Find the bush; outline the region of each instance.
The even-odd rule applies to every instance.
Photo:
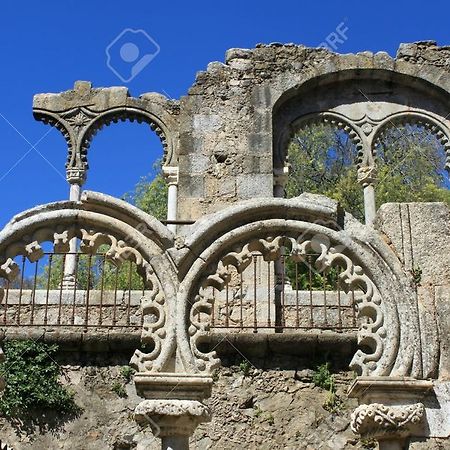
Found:
[[[54,360],[59,346],[32,341],[11,341],[3,343],[6,359],[1,365],[0,372],[6,383],[5,391],[0,399],[0,412],[4,415],[11,418],[26,415],[35,411],[43,412],[51,410],[62,413],[76,413],[78,409],[74,401],[74,394],[61,384],[59,380],[62,370],[59,364]]]

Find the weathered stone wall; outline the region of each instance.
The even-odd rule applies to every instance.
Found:
[[[392,59],[386,52],[362,52],[355,55],[338,55],[323,49],[314,49],[292,44],[259,44],[253,49],[229,49],[223,62],[211,62],[205,72],[199,72],[188,94],[180,100],[179,118],[179,168],[178,219],[183,220],[195,220],[204,215],[222,209],[239,200],[257,197],[273,197],[274,171],[283,169],[288,140],[299,120],[311,121],[324,120],[347,131],[360,151],[358,164],[367,168],[374,165],[373,148],[385,128],[398,123],[416,123],[429,124],[429,129],[441,139],[448,129],[449,85],[448,48],[439,47],[433,42],[400,45],[397,57]],[[448,152],[448,136],[442,141]]]
[[[442,203],[411,203],[399,204],[383,204],[377,215],[376,226],[386,239],[393,249],[406,270],[413,275],[417,290],[418,313],[425,371],[424,378],[437,378],[448,381],[450,376],[450,210],[448,206]]]
[[[212,396],[207,402],[214,412],[212,422],[199,426],[191,440],[191,448],[197,450],[235,450],[245,448],[251,450],[357,450],[375,449],[375,441],[359,439],[350,429],[350,414],[357,405],[356,399],[347,399],[346,391],[354,377],[353,373],[344,370],[345,360],[334,361],[337,401],[336,405],[331,412],[326,405],[331,395],[327,391],[314,385],[312,381],[315,364],[321,361],[319,354],[313,363],[310,358],[289,357],[272,354],[264,359],[252,357],[248,370],[240,364],[239,356],[217,371]],[[120,373],[120,368],[127,363],[129,355],[118,355],[114,357],[89,357],[77,366],[73,366],[73,355],[66,360],[64,380],[76,393],[76,403],[84,409],[78,417],[41,417],[41,431],[35,425],[34,432],[29,432],[30,420],[21,424],[22,431],[5,419],[0,419],[0,434],[3,441],[17,450],[160,450],[160,441],[153,437],[149,429],[143,429],[136,424],[133,417],[134,408],[142,400],[136,395],[133,383],[127,383]],[[450,450],[448,441],[433,439],[425,442],[416,441],[410,445],[410,450]],[[122,399],[113,389],[116,383],[124,384],[127,397]]]
[[[334,413],[323,408],[329,396],[328,392],[312,384],[313,367],[307,359],[273,355],[265,360],[252,358],[253,367],[248,365],[249,371],[238,364],[245,359],[235,358],[231,364],[217,371],[215,377],[216,381],[212,396],[207,402],[214,410],[213,421],[198,428],[191,440],[191,448],[200,450],[215,449],[237,449],[241,448],[256,449],[355,449],[365,448],[349,428],[350,414],[357,401],[347,399],[345,392],[353,377],[352,373],[342,370],[342,363],[335,362],[341,370],[336,374],[337,392],[339,402]],[[42,450],[46,449],[95,450],[118,449],[155,450],[160,448],[160,440],[154,439],[149,429],[143,430],[137,425],[132,416],[133,410],[140,400],[136,395],[133,384],[126,384],[127,398],[120,398],[113,389],[115,383],[125,384],[125,380],[120,374],[120,367],[126,363],[127,355],[119,355],[108,359],[103,356],[93,357],[77,366],[69,365],[65,366],[64,382],[76,391],[76,403],[84,409],[78,418],[49,418],[43,420],[42,426],[51,428],[40,432],[36,428],[32,434],[21,433],[3,418],[0,422],[0,432],[3,440],[17,450]],[[23,427],[29,426],[29,422],[24,422]],[[74,360],[72,355],[66,360]]]

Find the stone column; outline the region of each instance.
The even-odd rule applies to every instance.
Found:
[[[372,226],[374,221],[376,212],[375,191],[376,175],[377,177],[376,168],[373,166],[366,166],[358,169],[358,182],[363,186],[364,192],[364,201],[365,221],[366,225]]]
[[[286,285],[291,285],[285,274],[285,270],[280,259],[275,261],[274,267],[275,273],[275,288],[274,292],[275,312],[275,320],[276,332],[282,332],[282,304],[281,306],[282,291]],[[275,198],[286,198],[286,193],[285,188],[288,181],[289,171],[289,166],[286,165],[282,168],[275,168],[273,176],[273,194]]]
[[[155,438],[161,438],[161,449],[166,450],[189,450],[189,439],[199,424],[211,421],[211,413],[208,407],[201,402],[211,396],[212,379],[210,376],[195,374],[177,373],[140,372],[135,375],[134,380],[138,395],[145,398],[135,409],[135,420],[142,425],[150,427]]]
[[[150,426],[155,437],[161,439],[161,446],[162,450],[189,450],[189,439],[199,424],[211,421],[211,415],[208,407],[196,400],[168,400],[145,400],[138,405],[135,410],[135,418],[138,423]]]
[[[177,221],[177,205],[178,185],[179,171],[178,167],[163,167],[162,170],[168,184],[167,214],[167,221]],[[175,234],[177,228],[176,224],[168,224],[167,228]]]
[[[273,196],[277,198],[285,198],[285,188],[288,180],[289,172],[289,166],[286,165],[282,168],[275,168],[273,175]]]
[[[69,255],[66,256],[64,268],[64,275],[62,283],[62,289],[72,290],[75,286],[76,260],[76,255],[73,254],[77,252],[77,238],[70,239],[69,248]],[[67,180],[70,185],[70,195],[69,197],[70,201],[80,201],[82,189],[82,185],[84,184],[86,175],[84,170],[77,170],[69,169],[67,172]]]

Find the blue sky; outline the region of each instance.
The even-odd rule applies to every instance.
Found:
[[[177,99],[186,93],[198,70],[204,70],[210,61],[223,61],[226,49],[234,47],[252,48],[258,42],[292,42],[317,47],[343,21],[348,39],[337,49],[341,53],[384,50],[394,55],[400,42],[433,39],[442,45],[450,44],[449,18],[450,4],[446,1],[423,2],[415,1],[380,1],[376,2],[346,1],[297,2],[293,1],[236,1],[218,2],[90,1],[85,0],[28,2],[7,0],[0,3],[0,45],[1,65],[0,78],[0,189],[1,195],[0,228],[15,214],[38,204],[68,198],[68,186],[64,179],[65,143],[60,133],[32,119],[32,98],[35,93],[58,92],[71,88],[75,80],[91,80],[96,87],[126,85],[134,96],[155,90]],[[119,196],[131,190],[140,177],[150,172],[153,162],[162,152],[158,139],[146,126],[125,123],[106,128],[94,138],[89,155],[91,169],[86,188]],[[160,52],[134,79],[125,84],[107,67],[105,50],[123,30],[128,28],[144,30],[159,46]]]

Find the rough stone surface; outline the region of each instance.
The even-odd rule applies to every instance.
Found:
[[[191,439],[191,448],[195,450],[234,450],[242,447],[243,443],[247,449],[334,450],[366,450],[376,448],[372,440],[361,440],[350,430],[350,416],[357,403],[355,399],[347,399],[346,392],[353,378],[353,373],[344,371],[335,374],[339,404],[335,413],[323,408],[330,394],[312,383],[313,369],[301,368],[304,362],[295,367],[298,360],[288,365],[280,359],[279,364],[286,369],[254,369],[250,366],[249,373],[244,376],[242,369],[237,366],[224,367],[217,372],[212,397],[206,402],[213,412],[212,423],[200,425]],[[5,419],[0,419],[0,431],[3,441],[16,450],[109,450],[160,450],[160,440],[154,439],[149,429],[140,427],[133,419],[133,410],[141,400],[130,383],[126,384],[127,398],[120,398],[112,389],[115,382],[126,383],[119,373],[120,365],[102,367],[97,365],[83,366],[66,366],[66,381],[75,390],[77,403],[85,409],[79,418],[61,421],[56,429],[29,435],[19,435]],[[424,442],[416,442],[409,448],[413,450],[449,450],[448,442],[441,439],[435,439]]]

